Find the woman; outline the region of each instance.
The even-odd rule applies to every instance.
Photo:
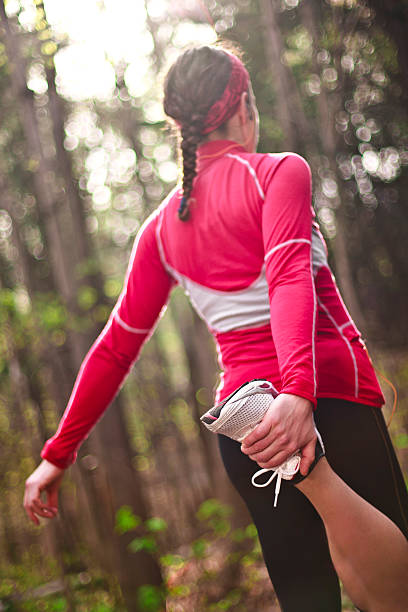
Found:
[[[247,70],[236,56],[220,48],[202,47],[184,52],[169,71],[165,84],[164,109],[180,128],[183,171],[183,182],[145,222],[136,239],[122,292],[108,322],[84,360],[58,431],[42,450],[43,461],[27,481],[25,507],[34,523],[40,516],[52,518],[57,510],[57,490],[65,469],[74,461],[77,447],[111,401],[154,326],[175,284],[182,285],[217,341],[222,374],[216,400],[221,401],[247,380],[261,377],[270,380],[280,392],[260,425],[240,444],[224,436],[219,437],[222,456],[229,476],[246,502],[257,526],[267,567],[283,610],[293,612],[341,610],[339,583],[332,561],[356,604],[368,610],[403,610],[407,600],[404,572],[408,570],[407,542],[401,532],[408,534],[406,488],[379,409],[384,401],[362,339],[342,301],[327,263],[327,252],[312,211],[310,170],[306,161],[295,153],[255,154],[258,138],[258,115]],[[324,457],[296,487],[284,482],[276,510],[271,488],[256,489],[250,483],[254,469],[278,466],[301,448],[301,475],[306,476],[315,460],[315,422],[323,437],[329,461],[342,480],[330,468]],[[40,491],[47,493],[47,502],[41,502]]]

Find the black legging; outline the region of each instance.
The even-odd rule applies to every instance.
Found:
[[[340,612],[341,605],[339,581],[331,560],[323,523],[312,505],[302,493],[287,482],[283,481],[277,508],[273,508],[274,486],[255,488],[251,483],[251,477],[259,466],[240,451],[240,444],[220,434],[219,439],[222,458],[230,479],[246,503],[257,528],[267,568],[283,612]],[[339,399],[319,399],[315,415],[316,425],[322,436],[328,461],[337,474],[360,495],[394,521],[408,538],[408,494],[400,468],[380,409]]]

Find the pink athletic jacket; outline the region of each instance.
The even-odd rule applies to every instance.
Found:
[[[216,141],[203,144],[198,150],[198,173],[194,186],[190,220],[182,223],[176,214],[182,194],[175,189],[142,226],[135,240],[122,292],[105,327],[84,359],[66,410],[56,433],[44,446],[42,457],[63,469],[74,461],[77,448],[114,397],[166,304],[172,287],[178,283],[184,288],[197,312],[203,317],[216,341],[222,373],[216,401],[222,399],[247,380],[265,377],[280,391],[308,398],[315,406],[317,397],[335,397],[381,407],[384,400],[363,341],[342,300],[327,261],[327,249],[314,217],[311,201],[311,174],[307,162],[295,153],[264,154],[250,153],[232,141]]]

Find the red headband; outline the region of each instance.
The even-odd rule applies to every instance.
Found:
[[[228,53],[231,63],[231,71],[229,79],[221,98],[214,103],[209,110],[204,123],[204,127],[202,131],[203,135],[207,134],[216,129],[236,113],[242,93],[248,90],[250,79],[247,71],[243,64],[235,55]]]

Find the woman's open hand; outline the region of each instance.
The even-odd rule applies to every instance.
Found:
[[[54,518],[58,511],[58,490],[65,471],[62,469],[45,460],[43,460],[33,473],[28,478],[25,485],[24,508],[29,518],[37,525],[39,525],[39,516],[46,518]],[[40,496],[43,491],[47,495],[45,503]]]
[[[294,395],[282,393],[275,398],[263,419],[252,432],[244,438],[241,449],[245,453],[262,468],[272,468],[281,464],[300,449],[302,457],[300,467],[301,475],[307,475],[309,468],[315,457],[316,436],[312,403],[307,399]]]

